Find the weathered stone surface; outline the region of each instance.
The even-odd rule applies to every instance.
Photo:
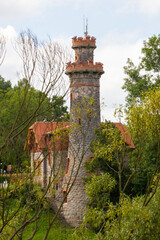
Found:
[[[100,77],[103,72],[99,72],[89,71],[90,72],[83,71],[79,72],[71,71],[68,74],[70,78],[70,87],[71,97],[70,102],[71,125],[77,124],[77,128],[75,127],[74,131],[71,131],[69,138],[69,144],[68,155],[70,159],[70,167],[68,176],[71,178],[71,183],[76,176],[76,180],[72,188],[67,197],[67,202],[63,204],[62,213],[66,221],[73,226],[77,227],[82,222],[84,210],[87,202],[87,198],[85,192],[85,187],[82,179],[87,176],[83,166],[85,162],[92,154],[89,148],[90,144],[94,137],[94,130],[100,123],[100,94],[99,90],[100,82]],[[89,45],[84,47],[81,45],[80,47],[76,46],[75,51],[75,64],[80,64],[80,62],[87,64],[89,60],[93,62],[93,56],[94,48]],[[63,186],[67,185],[67,178],[64,177]]]

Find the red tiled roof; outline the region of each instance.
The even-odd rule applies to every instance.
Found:
[[[121,123],[114,123],[117,128],[118,126],[118,128],[121,132],[122,133],[122,137],[123,137],[125,142],[128,146],[130,148],[135,148],[135,147],[129,132],[127,128],[128,127],[126,127]]]
[[[46,147],[45,139],[45,135],[48,134],[52,134],[52,133],[55,129],[59,127],[61,128],[65,128],[70,126],[71,125],[67,122],[36,122],[31,126],[29,127],[29,131],[28,136],[29,138],[30,133],[33,132],[35,137],[35,142],[38,144],[38,148],[41,149]],[[118,128],[121,132],[125,142],[128,146],[130,148],[135,148],[134,144],[127,128],[121,123],[114,123],[117,128],[118,126]]]
[[[35,140],[38,144],[39,148],[45,148],[45,140],[44,135],[52,132],[58,127],[63,128],[64,126],[64,128],[69,126],[69,123],[67,122],[57,122],[59,123],[55,122],[36,122],[31,126],[29,127],[29,131],[33,131],[33,132],[35,136]]]

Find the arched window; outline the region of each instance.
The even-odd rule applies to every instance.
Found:
[[[55,188],[57,191],[58,189],[58,183],[56,183]]]
[[[76,53],[75,55],[75,62],[78,62],[79,58],[79,57]]]
[[[78,120],[78,124],[81,125],[81,117],[78,117],[77,120]]]
[[[90,122],[93,114],[93,110],[91,109],[88,110],[88,116]]]
[[[70,96],[70,104],[72,108],[72,106],[73,94],[71,91]]]
[[[89,161],[89,159],[94,158],[94,154],[91,154],[91,155],[87,157],[86,161]]]
[[[48,152],[48,165],[51,166],[51,152]]]
[[[41,174],[41,159],[37,159],[36,161],[35,159],[35,170],[36,176],[40,176]]]
[[[67,156],[66,165],[65,173],[68,174],[70,165],[70,158],[68,157]]]
[[[66,189],[63,189],[63,196],[65,200],[64,199],[64,203],[67,203],[67,198],[66,193],[67,193]]]

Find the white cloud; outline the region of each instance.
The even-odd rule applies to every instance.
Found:
[[[18,36],[15,30],[12,26],[8,26],[5,28],[0,28],[0,34],[2,34],[6,39],[6,50],[7,50],[5,58],[3,63],[0,69],[0,75],[6,79],[4,80],[11,80],[11,81],[14,85],[17,81],[17,73],[21,71],[19,70],[22,68],[20,59],[16,52],[14,48],[15,40],[17,37]]]
[[[75,8],[77,9],[82,7],[89,8],[95,7],[97,3],[97,0],[44,0],[0,0],[0,18],[17,18],[29,16],[34,15],[40,15],[46,7],[63,6],[70,5]],[[158,0],[113,0],[112,2],[114,6],[117,10],[117,12],[126,13],[128,13],[138,11],[142,13],[153,14],[158,14],[160,11],[160,1]],[[99,0],[98,3],[101,3],[104,8],[108,5],[110,5],[110,1],[108,0]]]
[[[123,68],[126,64],[127,58],[131,58],[136,65],[138,63],[138,59],[141,53],[142,42],[143,43],[142,39],[137,40],[136,41],[137,37],[136,33],[130,33],[123,35],[119,34],[115,32],[109,32],[105,38],[98,42],[97,50],[96,48],[95,53],[95,61],[104,63],[104,68],[105,74],[101,78],[101,97],[103,100],[106,107],[102,109],[102,117],[114,121],[118,121],[113,116],[115,107],[117,107],[121,104],[125,104],[125,98],[126,94],[124,92],[121,88],[124,83],[123,78],[124,80],[124,73]],[[21,63],[16,54],[12,46],[13,39],[17,36],[17,34],[12,26],[8,26],[8,27],[4,29],[0,28],[0,33],[3,33],[8,39],[8,49],[7,53],[6,58],[0,70],[0,74],[7,80],[11,80],[15,84],[17,80],[16,72],[20,72],[21,67]],[[68,41],[68,39],[64,39]]]
[[[124,14],[122,13],[126,13],[137,12],[149,15],[158,15],[156,14],[160,13],[160,1],[158,0],[127,0],[120,0],[122,1],[118,1],[119,8],[118,6],[117,11],[118,12]]]
[[[96,61],[101,61],[104,65],[104,69],[105,73],[101,78],[101,98],[103,98],[106,106],[102,112],[102,116],[109,120],[115,121],[113,116],[115,108],[119,106],[119,104],[125,104],[125,100],[126,94],[121,88],[124,83],[124,77],[125,77],[123,68],[126,64],[127,58],[131,58],[136,65],[141,54],[142,40],[133,41],[134,37],[132,38],[133,33],[126,35],[120,35],[113,33],[109,33],[106,37],[100,44],[97,48],[96,53],[95,51]]]
[[[14,28],[10,25],[9,25],[5,28],[1,28],[0,26],[0,34],[1,34],[8,39],[11,39],[17,37],[17,34]]]
[[[10,0],[8,1],[0,0],[0,17],[10,18],[15,17],[21,17],[29,15],[36,14],[34,15],[40,14],[40,11],[44,5],[45,4],[49,2],[49,0]]]
[[[146,12],[150,14],[158,14],[160,11],[160,1],[158,0],[136,0],[136,3],[139,7],[140,11],[144,13]]]
[[[6,55],[4,59],[3,63],[0,67],[0,75],[6,79],[4,80],[10,80],[14,86],[17,82],[17,81],[23,78],[22,64],[23,64],[22,60],[18,54],[15,49],[16,42],[18,35],[14,28],[10,25],[5,28],[1,28],[0,26],[0,35],[2,34],[6,39],[6,51],[7,49]],[[63,36],[60,38],[54,39],[54,42],[57,42],[65,49],[66,53],[67,51],[69,56],[70,52],[70,39],[67,38]],[[39,87],[39,83],[34,87]],[[46,41],[49,40],[48,38]],[[66,86],[68,83],[67,81]]]
[[[80,5],[91,6],[91,4],[96,3],[96,0],[87,0],[89,1],[83,0],[38,0],[0,0],[0,18],[17,18],[29,16],[34,15],[38,15],[42,14],[43,10],[47,7],[62,6],[60,5],[65,6],[69,4],[72,4],[73,7],[78,8],[82,6]]]

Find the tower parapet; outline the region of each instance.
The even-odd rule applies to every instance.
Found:
[[[103,68],[103,64],[99,62],[97,62],[94,64],[93,65],[93,60],[88,60],[88,63],[86,64],[83,62],[79,62],[79,64],[68,62],[66,68],[66,74],[68,75],[75,72],[100,72],[98,73],[102,74],[104,73]]]
[[[92,37],[88,35],[84,38],[82,37],[78,37],[77,39],[77,36],[73,37],[72,40],[72,48],[74,49],[78,47],[78,48],[81,47],[87,47],[89,46],[91,48],[96,48],[96,38],[94,37]]]
[[[91,37],[88,35],[84,37],[86,38],[80,37],[77,38],[76,36],[72,38],[72,47],[75,51],[75,61],[74,63],[68,62],[66,68],[66,74],[70,76],[70,74],[77,72],[98,72],[100,75],[104,73],[103,68],[103,64],[98,62],[94,64],[94,50],[96,47],[96,39],[95,37]]]

